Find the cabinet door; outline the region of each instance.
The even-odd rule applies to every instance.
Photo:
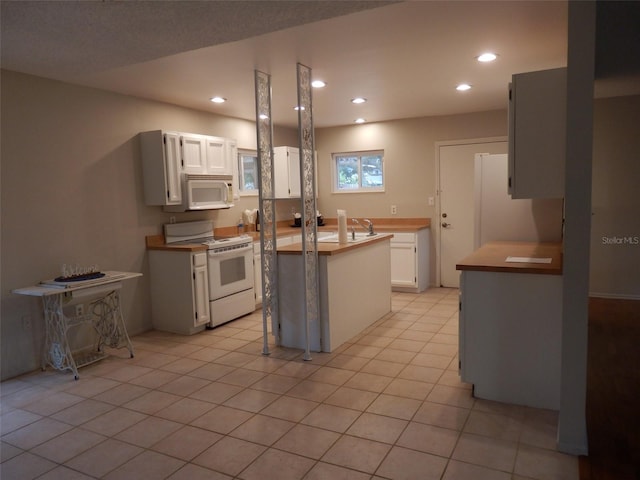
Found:
[[[185,173],[194,174],[207,174],[207,157],[205,137],[200,135],[188,134],[183,134],[181,138],[182,156],[182,168]]]
[[[274,198],[289,198],[289,184],[288,161],[288,147],[276,147],[274,150],[273,166],[274,186]]]
[[[237,141],[232,139],[225,139],[225,153],[227,168],[228,171],[224,173],[233,176],[232,183],[232,199],[238,201],[239,197],[238,164],[238,154]]]
[[[275,198],[294,198],[301,196],[299,175],[300,173],[299,162],[299,152],[297,148],[291,147],[276,147],[274,150],[274,163],[273,168],[275,187],[274,194]]]
[[[262,304],[262,267],[261,254],[259,249],[258,253],[254,253],[254,288],[255,298],[256,304]]]
[[[564,174],[566,135],[566,68],[554,69],[513,75],[509,90],[509,171],[508,189],[513,199],[552,198],[562,198],[564,194]]]
[[[390,255],[391,253],[391,280],[392,286],[413,287],[416,285],[416,258],[415,243],[397,243],[391,242]]]
[[[209,296],[208,275],[206,261],[207,263],[207,253],[199,253],[193,255],[193,292],[195,317],[194,320],[194,326],[198,326],[210,322],[209,305]]]
[[[180,137],[176,134],[165,133],[163,137],[164,151],[165,183],[166,182],[167,194],[166,205],[180,204],[182,200],[180,177],[181,165]]]
[[[232,174],[232,165],[228,156],[228,149],[224,138],[216,137],[206,137],[205,143],[206,145],[206,174],[223,175]]]
[[[289,191],[289,197],[301,197],[300,174],[300,159],[299,150],[294,148],[290,148],[288,156],[288,169]]]

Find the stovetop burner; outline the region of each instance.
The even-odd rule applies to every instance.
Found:
[[[207,220],[163,225],[164,226],[166,243],[175,245],[200,244],[206,245],[210,249],[231,247],[238,245],[250,244],[254,240],[250,236],[245,234],[237,236],[227,237],[214,237],[213,221]]]

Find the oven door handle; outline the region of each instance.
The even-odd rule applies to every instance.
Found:
[[[213,250],[209,250],[208,253],[209,256],[219,258],[224,257],[237,256],[241,253],[243,254],[248,251],[253,249],[253,245],[250,244],[245,247],[237,248],[229,250],[217,251]]]

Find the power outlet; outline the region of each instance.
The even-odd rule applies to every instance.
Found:
[[[82,304],[77,304],[75,307],[75,314],[78,318],[79,317],[84,315],[84,305]]]
[[[396,215],[397,213],[397,206],[395,205],[391,205],[391,213],[392,215]]]
[[[24,330],[30,330],[32,326],[31,316],[29,315],[27,315],[22,317],[22,325]]]

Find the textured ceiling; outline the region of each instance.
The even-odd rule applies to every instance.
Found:
[[[255,118],[253,80],[255,68],[272,75],[274,124],[296,126],[297,116],[293,109],[296,102],[295,65],[298,61],[312,68],[314,77],[321,77],[329,83],[325,89],[314,91],[314,122],[317,127],[351,124],[357,116],[376,121],[423,116],[444,115],[506,108],[506,87],[513,73],[566,66],[567,32],[567,3],[563,1],[412,1],[405,2],[339,1],[36,1],[1,0],[2,68],[246,119]],[[480,64],[473,58],[487,49],[499,53],[498,61],[488,65]],[[453,89],[458,82],[472,83],[473,89],[462,94]],[[208,98],[219,94],[229,99],[224,105],[212,105]],[[368,103],[355,107],[349,100],[357,95],[368,98]]]
[[[205,47],[236,41],[287,28],[392,3],[379,1],[193,1],[186,0],[155,1],[25,1],[1,0],[2,64],[4,68],[51,78],[67,78],[71,75],[93,73],[117,67],[134,64]]]

